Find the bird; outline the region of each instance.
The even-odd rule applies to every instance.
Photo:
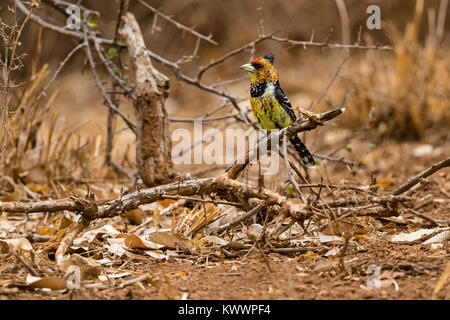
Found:
[[[253,114],[260,127],[270,133],[271,131],[280,130],[293,124],[297,118],[295,113],[287,96],[280,85],[278,73],[274,66],[274,55],[270,53],[260,57],[254,58],[251,62],[240,66],[240,69],[247,71],[250,77],[250,103]],[[289,139],[304,165],[310,167],[315,166],[315,162],[310,152],[298,136],[295,135]]]

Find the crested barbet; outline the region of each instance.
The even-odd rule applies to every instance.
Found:
[[[250,102],[253,113],[259,125],[268,132],[282,129],[290,125],[296,121],[296,116],[288,98],[280,86],[278,74],[274,66],[274,55],[268,53],[267,55],[253,59],[250,63],[242,65],[240,68],[248,72],[251,80],[250,91]],[[307,148],[297,136],[294,136],[289,140],[300,157],[304,165],[309,166],[314,166],[315,162],[311,154]]]

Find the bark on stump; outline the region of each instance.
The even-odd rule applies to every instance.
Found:
[[[153,67],[140,29],[133,14],[128,13],[122,17],[122,26],[118,32],[127,44],[129,57],[133,68],[136,86],[134,92],[136,99],[134,106],[137,119],[136,160],[139,174],[146,186],[150,187],[168,183],[173,175],[173,164],[171,158],[171,142],[169,132],[169,123],[165,107],[165,101],[169,92],[169,79]]]

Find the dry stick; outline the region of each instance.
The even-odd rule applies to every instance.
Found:
[[[112,155],[113,143],[113,126],[114,112],[111,110],[108,111],[107,124],[107,135],[106,156],[106,160],[107,164],[111,166],[116,172],[123,175],[127,177],[132,181],[135,179],[133,174],[129,172],[123,167],[113,160]]]
[[[283,223],[286,219],[289,216],[285,213],[287,212],[282,212],[281,215],[272,231],[269,235],[269,239],[275,239],[279,237],[281,233],[285,231],[286,230],[282,231],[283,229]]]
[[[48,236],[36,234],[31,233],[25,236],[29,241],[33,243],[36,242],[48,242],[51,238],[52,240],[52,236]]]
[[[112,61],[104,55],[101,46],[100,48],[100,44],[98,41],[94,41],[94,47],[96,50],[98,56],[102,62],[102,63],[106,68],[108,72],[115,82],[117,84],[124,90],[124,95],[129,96],[132,100],[136,100],[136,96],[132,93],[132,88],[127,87],[125,81],[120,78],[116,73],[113,68],[114,67]],[[113,89],[113,93],[116,91],[114,87]]]
[[[119,34],[118,32],[122,24],[122,17],[127,11],[128,13],[129,1],[131,0],[121,0],[121,3],[118,14],[118,17],[114,34],[114,42],[117,42]]]
[[[344,244],[339,254],[339,265],[341,269],[342,272],[345,272],[345,264],[344,259],[346,252],[348,248],[349,241],[351,237],[351,235],[344,234],[343,236],[344,238]]]
[[[205,207],[205,202],[203,202],[205,201],[201,202],[202,208],[203,209],[204,217],[205,226],[204,228],[206,229],[208,225],[207,214],[206,205]],[[201,196],[203,201],[203,194]]]
[[[34,11],[34,10],[38,8],[39,4],[38,5],[37,1],[35,6],[33,2],[31,5],[31,8],[25,18],[18,31],[17,32],[15,40],[13,42],[12,48],[10,56],[11,58],[9,64],[9,66],[7,66],[6,81],[6,87],[5,89],[7,94],[9,87],[9,83],[11,79],[11,75],[12,67],[14,63],[16,54],[16,50],[19,43],[20,38],[24,28],[28,21],[31,17]]]
[[[236,83],[243,81],[249,78],[247,76],[243,76],[245,77],[242,77],[234,79],[226,80],[212,84],[211,87],[214,88],[215,88],[219,87]]]
[[[212,114],[216,113],[224,108],[228,106],[227,100],[223,98],[223,101],[219,106],[203,115],[201,117],[193,118],[179,118],[169,117],[169,120],[173,122],[191,122],[200,121],[203,123],[212,122],[221,120],[225,120],[231,118],[235,118],[236,120],[243,121],[243,119],[239,118],[240,114],[233,114],[229,115],[219,116],[215,118],[209,118]],[[248,99],[236,99],[236,101],[240,102]],[[250,112],[250,108],[244,113],[248,114]]]
[[[79,40],[83,40],[83,35],[81,32],[77,32],[68,30],[63,27],[60,27],[55,25],[48,22],[36,15],[32,14],[30,17],[31,20],[36,23],[47,29],[54,31],[61,34],[75,38]],[[21,11],[27,16],[30,12],[22,2],[21,0],[14,0],[14,3],[19,9]]]
[[[313,42],[313,35],[310,41],[301,41],[291,40],[287,38],[282,38],[275,36],[276,32],[265,35],[263,30],[260,30],[259,37],[255,40],[239,48],[234,50],[202,67],[197,75],[197,79],[200,80],[204,72],[212,67],[224,62],[225,60],[246,50],[253,48],[257,44],[265,40],[271,40],[283,43],[288,43],[296,46],[300,45],[306,47],[306,46],[327,47],[331,48],[352,49],[369,49],[388,50],[392,50],[392,48],[388,46],[362,46],[357,43],[352,45],[348,44],[343,44],[320,42]]]
[[[37,277],[38,276],[39,276],[38,272],[33,268],[33,266],[24,259],[19,252],[15,251],[14,252],[15,257],[21,262],[21,263],[30,273],[32,275]]]
[[[255,40],[245,45],[226,54],[220,58],[217,59],[212,61],[208,64],[202,67],[201,68],[197,75],[197,79],[200,80],[203,74],[209,69],[223,62],[231,57],[240,53],[248,49],[252,48],[257,44],[265,40],[270,38],[274,33],[267,35],[262,35],[260,34],[258,38]]]
[[[326,160],[332,162],[340,162],[347,165],[354,166],[356,165],[356,163],[352,161],[347,160],[342,157],[340,158],[333,157],[321,154],[315,153],[313,153],[313,156],[320,159]]]
[[[203,118],[179,118],[169,117],[169,119],[170,121],[175,123],[176,122],[189,123],[193,122],[200,121],[203,123],[213,122],[227,119],[231,118],[235,118],[240,115],[236,114],[232,114],[230,115],[226,115],[213,118],[201,119]]]
[[[86,200],[81,198],[71,197],[74,203],[80,207],[81,217],[75,226],[69,230],[62,240],[55,254],[55,260],[58,265],[62,264],[64,261],[64,256],[67,250],[77,235],[89,226],[90,222],[96,218],[98,210],[98,206],[95,202],[95,198],[94,194],[90,192],[88,187],[88,192],[86,196]],[[118,203],[116,206],[121,203],[122,191],[117,199]]]
[[[129,178],[131,181],[135,181],[135,175],[129,172],[115,161],[112,156],[114,134],[113,129],[113,123],[115,114],[110,108],[109,110],[107,120],[107,134],[106,157],[106,163],[112,167],[116,172],[125,176]],[[135,101],[135,97],[132,92],[132,89],[126,87],[122,80],[116,74],[112,69],[111,64],[112,62],[104,56],[100,47],[99,43],[95,41],[94,44],[98,55],[106,67],[108,71],[113,78],[113,91],[115,91],[118,85],[125,91],[126,95],[130,97]],[[119,29],[122,23],[122,14],[128,10],[129,0],[122,0],[121,3],[118,15],[118,20],[114,34],[114,42],[117,42]],[[111,100],[113,104],[119,107],[119,100],[114,92],[111,92]]]
[[[225,230],[229,229],[234,226],[257,214],[261,211],[264,206],[265,205],[262,204],[258,205],[253,208],[246,213],[241,215],[233,221],[224,225],[220,226],[217,230],[218,234],[219,233]]]
[[[194,177],[198,177],[207,173],[218,170],[223,169],[225,169],[229,166],[227,165],[218,165],[220,166],[216,166],[209,168],[208,168],[195,172],[194,171],[191,175]]]
[[[162,195],[161,197],[163,198],[179,200],[181,199],[206,203],[220,204],[234,206],[235,206],[239,207],[243,205],[241,203],[225,201],[220,201],[212,199],[201,199],[193,197],[189,197],[176,195],[175,196],[169,195]]]
[[[271,270],[270,264],[268,260],[268,259],[264,253],[264,252],[261,247],[259,239],[254,239],[254,242],[257,248],[260,252],[267,267],[270,273],[273,273],[272,268]]]
[[[113,128],[114,112],[110,109],[108,110],[107,125],[107,131],[106,154],[106,163],[110,166],[119,174],[121,174],[127,177],[132,181],[134,181],[134,175],[129,172],[123,167],[113,160],[112,156],[113,144],[113,137],[114,135]],[[118,101],[115,94],[111,94],[111,100],[118,108]],[[117,84],[112,85],[115,87]]]
[[[151,278],[147,275],[142,275],[132,279],[126,280],[120,284],[121,285],[115,286],[107,285],[100,283],[87,284],[83,285],[84,288],[91,289],[105,290],[112,289],[122,289],[130,285],[134,284],[138,282],[148,280],[146,279]]]
[[[365,193],[369,191],[361,188],[349,186],[341,185],[331,185],[320,183],[318,184],[298,184],[299,188],[324,188],[322,187],[339,189],[348,190],[352,190]]]
[[[217,45],[218,45],[218,43],[210,38],[213,36],[206,36],[176,21],[168,16],[164,14],[163,14],[155,8],[153,7],[149,4],[142,0],[138,0],[141,4],[150,10],[156,15],[157,15],[173,24],[179,29],[186,31],[192,34],[198,38],[206,41],[212,44]]]
[[[439,292],[445,285],[450,277],[450,261],[448,261],[442,273],[437,282],[433,291],[432,298],[433,300],[437,299],[437,295]]]
[[[64,261],[64,256],[67,250],[74,240],[78,234],[88,227],[90,223],[90,220],[86,219],[83,216],[80,221],[73,227],[68,232],[62,240],[55,254],[55,260],[58,265],[62,264]]]
[[[212,114],[216,113],[224,108],[228,106],[229,101],[226,101],[228,100],[222,98],[221,100],[222,100],[220,104],[215,108],[213,110],[209,111],[201,117],[201,119],[205,119],[212,115]]]
[[[439,226],[439,223],[438,223],[433,219],[423,214],[412,209],[407,208],[406,211],[427,221],[430,222],[431,225],[436,227]]]
[[[297,175],[304,183],[303,185],[308,185],[308,182],[305,177],[304,178],[300,171],[293,163],[289,161],[289,164],[291,168]],[[285,156],[277,150],[280,153],[278,153],[284,160],[285,158]],[[313,191],[315,190],[311,189],[312,192],[315,192]]]
[[[22,203],[18,202],[12,203],[4,203],[0,202],[0,210],[12,212],[38,212],[68,210],[78,212],[82,212],[82,219],[66,236],[57,251],[56,257],[58,262],[61,261],[69,245],[79,232],[83,230],[89,225],[89,221],[99,218],[112,217],[131,210],[135,209],[141,205],[151,203],[164,198],[164,196],[170,193],[175,193],[181,196],[190,196],[194,195],[216,193],[218,194],[232,192],[239,194],[246,198],[255,198],[265,201],[266,205],[279,205],[281,214],[280,224],[286,217],[290,216],[295,219],[304,220],[313,215],[312,210],[306,210],[305,205],[294,204],[285,197],[279,194],[264,188],[260,189],[232,179],[226,176],[221,176],[216,178],[199,179],[169,184],[147,189],[143,189],[126,195],[120,198],[109,201],[97,208],[93,208],[91,203],[83,203],[80,199],[72,198],[71,201],[67,200],[59,201],[45,201],[34,203]],[[390,196],[392,197],[368,197],[362,200],[373,201],[380,201],[383,203],[387,201],[393,201],[408,200],[413,199],[408,197]]]
[[[450,157],[449,157],[435,164],[429,168],[410,178],[402,184],[396,188],[393,192],[393,195],[399,195],[403,193],[412,187],[416,184],[422,179],[427,177],[431,175],[437,171],[443,168],[448,167],[450,166]]]
[[[330,80],[328,84],[324,89],[320,97],[315,101],[313,105],[312,105],[307,109],[310,111],[314,110],[316,107],[322,100],[327,94],[328,91],[338,76],[340,72],[344,65],[350,57],[350,55],[348,51],[344,59],[343,60],[338,66],[335,72]]]
[[[96,70],[96,66],[93,58],[91,48],[89,43],[89,39],[88,30],[86,25],[86,21],[82,21],[82,25],[84,40],[84,47],[87,59],[96,84],[100,90],[107,106],[120,116],[132,131],[136,134],[136,125],[134,124],[116,107],[108,96],[108,94],[106,90],[99,79],[98,74]],[[86,16],[84,20],[88,19]]]
[[[287,38],[283,38],[273,35],[269,39],[282,43],[286,43],[295,46],[302,46],[305,48],[309,46],[314,47],[325,47],[329,48],[348,49],[353,49],[374,50],[389,51],[393,50],[391,46],[363,45],[357,43],[353,44],[344,44],[325,42],[313,42],[313,34],[311,40],[307,41],[292,40]]]
[[[18,213],[23,212],[27,213],[40,212],[54,212],[66,210],[69,211],[76,212],[81,210],[81,207],[75,203],[71,198],[65,198],[67,199],[55,200],[48,200],[36,202],[4,202],[0,201],[0,211]]]
[[[302,252],[300,253],[302,253],[310,251],[318,251],[322,249],[323,248],[317,247],[290,247],[286,248],[271,248],[266,252],[271,252],[283,254],[296,253]]]
[[[52,77],[46,85],[42,90],[40,94],[36,97],[34,104],[43,97],[46,96],[46,92],[51,85],[55,81],[62,69],[71,57],[80,49],[84,46],[84,43],[80,43],[70,51],[64,59],[63,59],[55,72]]]
[[[407,196],[393,195],[387,195],[383,196],[371,196],[353,197],[343,198],[336,200],[322,203],[332,207],[343,207],[349,205],[356,205],[365,203],[369,202],[373,202],[383,204],[390,203],[403,202],[407,202],[412,201],[415,199]],[[320,203],[319,206],[323,204]]]
[[[280,225],[280,228],[273,233],[272,237],[277,238],[286,231],[294,225],[297,221],[292,219],[288,224],[284,226]]]

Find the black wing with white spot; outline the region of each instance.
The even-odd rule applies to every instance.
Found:
[[[277,100],[289,115],[294,122],[296,120],[296,116],[294,111],[288,98],[284,91],[282,89],[278,81],[275,84],[275,96]]]

